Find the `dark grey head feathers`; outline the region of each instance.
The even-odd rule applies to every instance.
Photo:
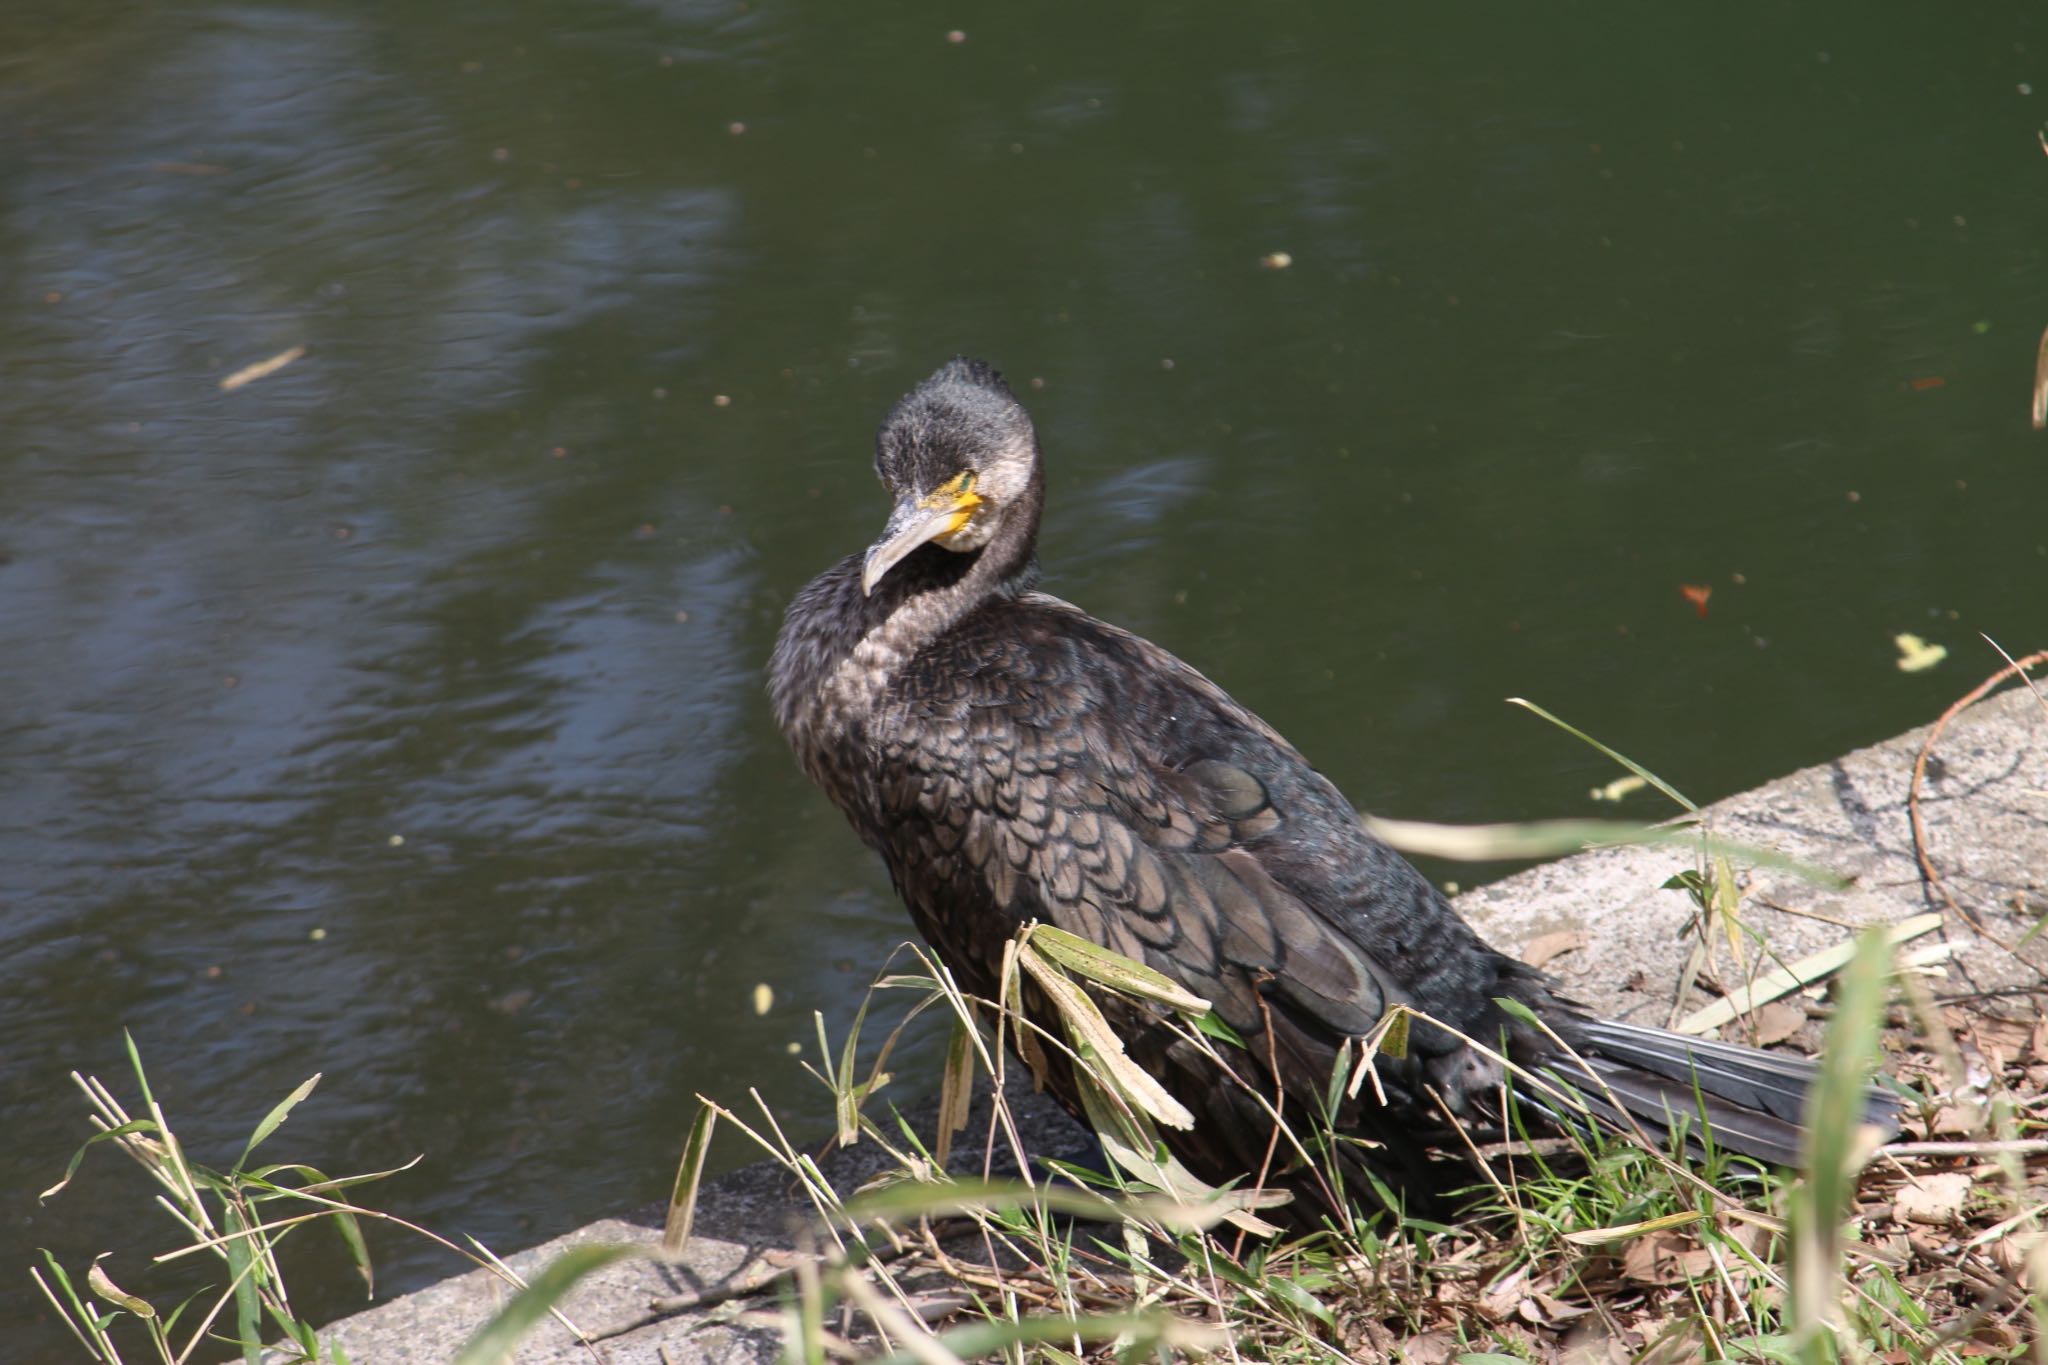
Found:
[[[1003,490],[989,487],[997,465],[1028,466],[1036,457],[1035,433],[1029,415],[994,368],[975,358],[960,357],[947,364],[896,403],[877,432],[875,462],[877,474],[895,496],[924,494],[962,473],[973,470],[984,495]]]

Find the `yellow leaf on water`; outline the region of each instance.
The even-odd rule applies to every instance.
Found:
[[[1643,777],[1628,774],[1601,787],[1591,789],[1591,799],[1610,802],[1619,802],[1629,795],[1646,787],[1647,783]]]
[[[1896,666],[1903,672],[1918,672],[1935,666],[1947,657],[1948,652],[1944,646],[1937,644],[1930,644],[1918,636],[1910,633],[1901,633],[1894,636],[1894,643],[1901,653]]]

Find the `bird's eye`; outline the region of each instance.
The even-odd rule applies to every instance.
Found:
[[[960,475],[957,481],[957,486],[955,490],[956,495],[963,495],[972,491],[976,482],[977,474],[973,471],[967,471]]]

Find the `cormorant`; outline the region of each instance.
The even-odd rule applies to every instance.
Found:
[[[1044,479],[1033,422],[995,369],[965,357],[946,365],[897,403],[878,431],[875,466],[895,505],[879,540],[822,573],[793,600],[772,657],[769,685],[778,721],[803,766],[883,859],[918,928],[966,990],[994,999],[1005,945],[1027,921],[1048,922],[1154,967],[1206,999],[1242,1040],[1253,1083],[1271,1088],[1273,1066],[1295,1105],[1320,1106],[1340,1047],[1371,1032],[1391,1003],[1403,1002],[1471,1039],[1499,1043],[1520,1064],[1566,1076],[1598,1108],[1612,1094],[1653,1135],[1704,1108],[1717,1144],[1775,1163],[1796,1163],[1811,1061],[1599,1019],[1556,992],[1545,975],[1487,946],[1418,870],[1364,831],[1350,802],[1270,726],[1173,654],[1034,588]],[[1378,1145],[1342,1145],[1403,1196],[1425,1200],[1445,1183],[1434,1149],[1459,1149],[1443,1113],[1497,1129],[1500,1068],[1443,1029],[1415,1024],[1404,1059],[1378,1059],[1384,1099],[1367,1085],[1340,1110],[1339,1129]],[[1273,1131],[1270,1116],[1165,1024],[1163,1012],[1105,999],[1127,1050],[1197,1117],[1193,1129],[1165,1133],[1173,1152],[1196,1174],[1217,1184],[1259,1170]],[[1044,1080],[1078,1114],[1073,1078],[1056,1055]],[[1503,996],[1524,1005],[1549,1030],[1534,1028],[1496,1003]],[[1889,1103],[1873,1092],[1871,1121],[1895,1128]]]

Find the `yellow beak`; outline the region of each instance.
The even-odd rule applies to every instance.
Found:
[[[919,498],[904,497],[896,504],[880,538],[866,553],[862,577],[863,594],[871,595],[876,584],[904,558],[926,542],[947,538],[965,527],[983,500],[958,481],[952,486]]]

